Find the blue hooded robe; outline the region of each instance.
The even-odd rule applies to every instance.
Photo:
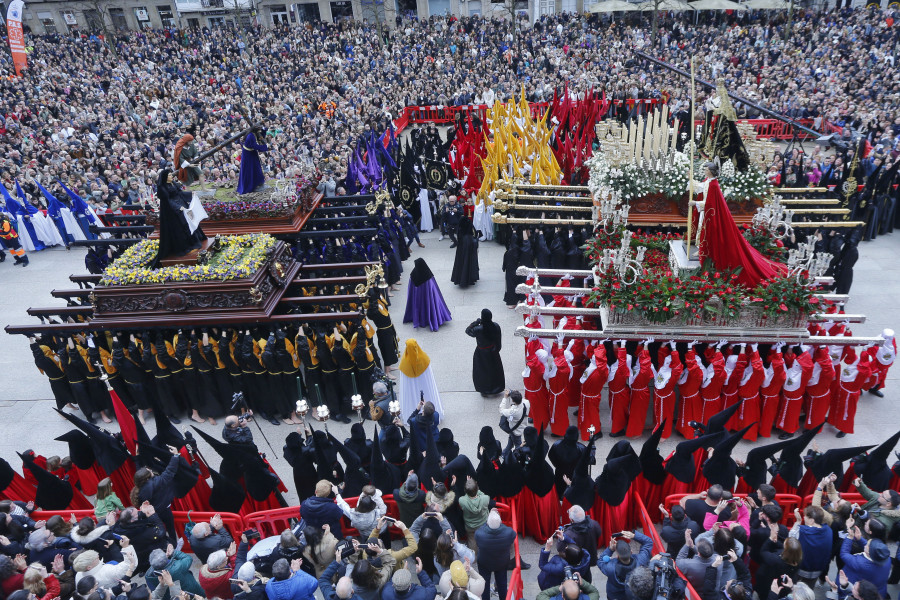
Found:
[[[242,194],[251,193],[263,185],[265,181],[262,168],[259,152],[268,152],[268,147],[264,144],[258,143],[254,132],[249,132],[242,145],[242,151],[239,182],[236,190],[238,194]]]

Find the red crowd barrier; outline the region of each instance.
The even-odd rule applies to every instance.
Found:
[[[775,499],[782,508],[784,513],[783,522],[787,527],[791,527],[795,523],[794,510],[805,506],[809,503],[804,503],[800,496],[793,494],[776,494]],[[667,510],[671,510],[671,507],[680,502],[682,498],[694,494],[674,494],[666,497],[664,501]],[[748,494],[734,494],[735,497],[745,498]]]
[[[185,552],[191,552],[189,541],[184,535],[184,526],[190,522],[198,523],[203,522],[208,522],[216,513],[221,517],[223,524],[235,540],[239,540],[242,532],[246,529],[244,519],[239,515],[231,513],[223,513],[192,511],[173,511],[177,537],[184,538],[184,548]],[[30,517],[35,520],[46,520],[53,516],[57,515],[67,520],[74,514],[77,520],[87,517],[97,520],[94,516],[94,510],[65,510],[61,511],[34,511]]]

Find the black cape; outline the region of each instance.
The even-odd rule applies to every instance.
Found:
[[[478,281],[479,277],[478,250],[478,242],[471,221],[464,216],[460,221],[457,234],[458,238],[455,259],[451,274],[451,280],[454,284],[464,287],[472,285]]]
[[[475,390],[484,395],[495,395],[501,393],[505,388],[505,377],[500,352],[502,345],[501,327],[493,321],[491,310],[483,309],[481,318],[470,324],[466,329],[466,334],[476,339],[476,348],[473,355],[473,364],[472,374]]]

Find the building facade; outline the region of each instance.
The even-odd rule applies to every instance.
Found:
[[[307,0],[292,3],[288,0],[79,0],[26,0],[23,22],[34,34],[71,34],[77,32],[99,32],[103,30],[100,20],[105,20],[107,30],[132,30],[165,28],[245,26],[258,22],[263,28],[281,25],[300,26],[309,22],[334,22],[347,19],[378,21],[394,27],[398,15],[426,19],[432,16],[454,15],[460,17],[479,15],[510,18],[510,2],[515,2],[516,14],[527,16],[531,22],[542,14],[582,10],[584,0]],[[0,8],[5,18],[7,0],[0,0]]]

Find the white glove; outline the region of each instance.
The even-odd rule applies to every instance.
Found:
[[[675,351],[676,349],[676,342],[673,340],[672,339],[669,343],[669,345],[672,351]]]
[[[754,351],[754,352],[758,351],[758,344],[756,343],[752,343],[751,346],[752,351]]]
[[[723,347],[728,344],[727,340],[723,339],[721,339],[717,344],[716,348],[720,350]]]
[[[87,344],[89,348],[93,348],[95,347],[94,342],[92,337],[88,337],[87,340]]]

